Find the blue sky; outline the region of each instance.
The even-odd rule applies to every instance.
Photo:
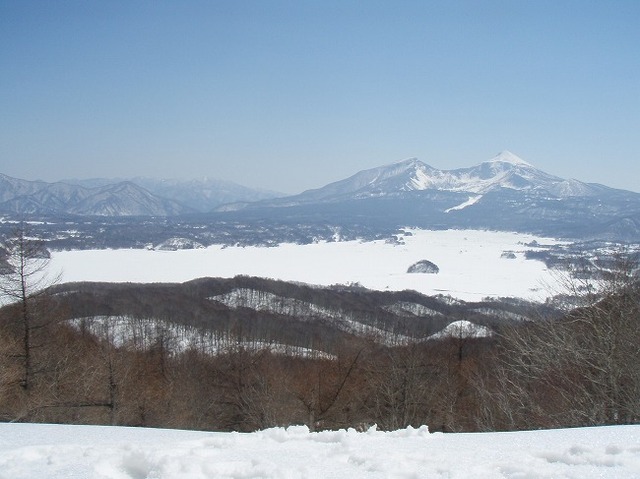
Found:
[[[320,186],[365,169],[413,157],[442,169],[472,166],[506,149],[551,174],[640,191],[640,1],[592,1],[588,0],[436,1],[62,1],[0,0],[0,171],[11,176],[49,181],[70,178],[151,176],[189,178],[208,176],[289,193]]]

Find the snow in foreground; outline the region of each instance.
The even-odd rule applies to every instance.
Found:
[[[550,287],[557,279],[542,262],[525,259],[525,251],[540,249],[525,245],[535,240],[542,245],[555,244],[556,240],[517,233],[470,230],[450,230],[442,231],[412,230],[412,235],[403,237],[403,244],[393,244],[383,241],[362,242],[358,241],[331,242],[305,245],[283,244],[277,247],[225,247],[215,245],[208,248],[176,251],[134,250],[62,251],[53,253],[50,268],[55,272],[62,271],[62,281],[153,282],[182,282],[201,277],[232,277],[240,274],[322,285],[358,283],[373,290],[397,290],[412,289],[428,295],[443,294],[466,300],[479,300],[485,297],[511,296],[543,301],[551,292]],[[420,260],[428,260],[439,266],[440,274],[409,274],[406,269]],[[506,251],[514,254],[512,260],[501,257]]]
[[[426,427],[383,433],[373,428],[366,432],[344,431],[310,433],[306,427],[277,428],[249,434],[231,433],[211,433],[111,427],[14,424],[0,424],[0,479],[149,479],[258,478],[503,478],[640,478],[640,426],[623,426],[527,432],[456,434],[429,433]]]

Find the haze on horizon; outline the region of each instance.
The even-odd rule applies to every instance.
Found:
[[[295,193],[348,177],[358,171],[413,157],[440,169],[469,167],[491,158],[502,150],[509,150],[535,166],[554,175],[640,192],[640,97],[640,1],[585,2],[576,0],[523,2],[492,0],[369,2],[244,1],[64,2],[0,0],[0,173],[24,179],[54,181],[66,178],[151,176],[161,178],[215,177],[248,186]]]

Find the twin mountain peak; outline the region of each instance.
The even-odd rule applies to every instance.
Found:
[[[186,213],[205,212],[306,205],[407,195],[417,192],[451,192],[465,194],[464,201],[474,203],[482,196],[492,192],[508,190],[536,196],[559,199],[597,196],[617,191],[601,185],[583,183],[576,180],[566,180],[541,171],[509,151],[503,151],[493,158],[473,167],[449,170],[440,170],[413,158],[387,165],[362,171],[348,178],[296,195],[284,197],[273,192],[256,190],[217,180],[184,181],[141,178],[122,180],[95,179],[91,180],[72,180],[54,183],[20,180],[0,174],[0,214],[37,215],[63,214],[105,216],[174,216]],[[448,211],[457,210],[454,204]],[[639,198],[639,194],[626,192]]]
[[[464,192],[474,195],[482,195],[492,191],[507,189],[523,191],[559,198],[595,195],[603,190],[604,186],[584,183],[576,180],[566,180],[543,172],[509,151],[503,151],[491,159],[473,167],[450,170],[440,170],[420,161],[415,157],[389,165],[362,171],[346,179],[333,183],[321,188],[304,192],[299,195],[269,202],[275,204],[285,202],[290,205],[294,199],[304,203],[331,199],[348,195],[358,198],[396,194],[403,192],[432,190],[439,191]]]

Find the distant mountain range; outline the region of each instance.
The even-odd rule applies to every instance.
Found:
[[[5,175],[0,175],[0,212],[4,214],[13,214],[22,216],[35,215],[70,215],[93,216],[127,216],[148,215],[161,216],[187,214],[191,209],[174,201],[154,195],[143,188],[130,182],[121,182],[114,184],[91,188],[59,182],[51,183],[40,181],[29,181],[12,178]]]
[[[278,193],[252,189],[229,182],[207,179],[185,181],[173,180],[159,180],[148,178],[134,178],[129,180],[100,178],[85,180],[67,180],[53,183],[16,179],[0,174],[0,214],[35,215],[126,216],[176,216],[210,211],[224,203],[239,201],[255,201],[278,196]]]
[[[87,187],[106,186],[115,182],[129,181],[157,196],[175,201],[189,208],[195,212],[210,212],[221,205],[236,202],[251,202],[285,196],[283,193],[260,189],[249,188],[232,182],[209,178],[185,180],[169,179],[160,179],[145,177],[137,177],[129,179],[121,179],[117,180],[100,178],[84,180],[75,179],[63,181],[67,183]]]
[[[559,237],[640,241],[640,193],[610,188],[603,185],[556,177],[540,170],[510,152],[506,151],[476,166],[451,170],[438,170],[416,159],[411,159],[359,172],[349,178],[291,196],[283,196],[273,192],[256,190],[217,180],[201,180],[185,181],[138,178],[127,180],[71,180],[55,183],[20,180],[0,175],[0,215],[69,215],[110,217],[139,216],[177,217],[207,213],[208,221],[261,224],[261,228],[268,228],[269,223],[285,225],[289,230],[297,224],[324,224],[331,228],[345,226],[360,228],[369,236],[374,232],[406,226],[429,228],[479,228],[528,232]]]

